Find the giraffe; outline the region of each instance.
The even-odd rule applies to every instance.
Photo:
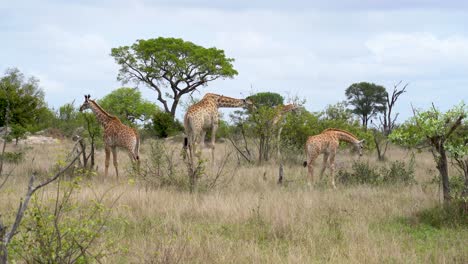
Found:
[[[314,182],[313,175],[314,171],[313,164],[314,160],[321,154],[324,154],[323,161],[323,166],[321,170],[320,176],[322,176],[327,166],[327,162],[328,162],[332,187],[336,189],[334,176],[335,164],[335,157],[340,141],[348,142],[354,145],[361,157],[362,155],[363,143],[365,140],[360,140],[348,131],[330,128],[323,131],[321,134],[308,137],[305,147],[307,161],[304,161],[304,167],[308,167],[309,184]]]
[[[80,108],[80,112],[90,108],[95,114],[97,119],[104,129],[105,159],[105,175],[107,178],[110,156],[111,151],[113,155],[113,162],[115,169],[117,179],[118,177],[117,147],[125,148],[128,152],[131,160],[139,164],[139,149],[140,141],[138,133],[135,129],[122,124],[120,120],[116,117],[107,113],[106,111],[93,100],[90,99],[90,95],[85,95],[85,100]]]
[[[288,113],[297,113],[301,107],[299,105],[295,104],[288,104],[286,105],[280,105],[276,107],[276,115],[273,117],[272,122],[272,126],[277,128],[277,155],[278,159],[281,159],[280,143],[281,139],[281,134],[283,129],[285,118]]]
[[[248,107],[253,106],[253,102],[248,99],[238,99],[211,93],[207,93],[199,102],[189,107],[184,117],[184,125],[186,137],[184,145],[186,146],[190,143],[193,153],[196,153],[197,144],[204,143],[205,136],[207,131],[211,129],[211,142],[210,146],[212,155],[212,161],[214,164],[215,140],[216,132],[218,127],[219,117],[218,108],[241,107]]]

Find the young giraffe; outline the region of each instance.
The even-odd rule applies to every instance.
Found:
[[[113,155],[113,162],[117,178],[118,176],[117,147],[125,148],[128,152],[131,160],[136,161],[139,165],[139,149],[140,141],[138,133],[135,129],[122,124],[120,120],[116,117],[107,113],[102,107],[98,105],[95,101],[90,99],[90,95],[85,95],[85,100],[80,109],[80,111],[91,109],[95,114],[97,119],[104,128],[105,158],[105,175],[107,178],[111,150]]]
[[[207,93],[199,102],[189,107],[184,117],[184,125],[186,137],[185,146],[189,143],[194,154],[196,151],[197,145],[204,142],[207,130],[211,130],[211,144],[210,146],[212,154],[212,161],[214,164],[215,138],[219,120],[219,115],[218,108],[225,107],[249,107],[253,105],[252,101],[247,99],[237,99],[221,95],[211,93]]]
[[[308,166],[308,174],[310,183],[314,182],[313,174],[314,172],[313,163],[318,156],[323,153],[324,154],[323,165],[320,175],[321,178],[327,166],[327,159],[330,170],[330,175],[332,187],[336,189],[334,176],[335,164],[335,157],[340,141],[352,143],[361,157],[362,155],[363,144],[364,140],[360,140],[349,132],[338,129],[331,128],[323,131],[321,134],[309,137],[305,145],[305,148],[307,159],[304,163],[304,167]]]
[[[272,125],[273,127],[277,127],[277,155],[278,159],[281,159],[280,144],[281,139],[281,135],[283,128],[286,115],[291,112],[296,113],[297,113],[300,108],[300,106],[296,104],[286,104],[288,105],[283,105],[277,106],[277,112],[273,119],[272,120]]]

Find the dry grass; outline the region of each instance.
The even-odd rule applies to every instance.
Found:
[[[299,164],[288,164],[285,168],[287,184],[281,187],[276,184],[278,167],[274,162],[261,166],[243,165],[237,166],[235,157],[228,163],[223,177],[231,180],[210,191],[193,194],[171,188],[145,190],[141,185],[129,183],[125,170],[129,161],[126,153],[120,152],[120,170],[123,176],[118,182],[113,173],[112,163],[110,169],[111,175],[107,180],[103,176],[103,154],[101,150],[98,154],[99,173],[95,178],[86,180],[84,186],[76,195],[78,201],[85,203],[112,188],[107,197],[107,203],[122,194],[109,219],[106,236],[118,240],[122,251],[103,260],[107,263],[320,263],[326,262],[333,263],[468,263],[468,230],[464,228],[451,229],[443,228],[438,229],[422,224],[412,223],[409,219],[419,210],[436,206],[439,202],[437,185],[427,183],[435,176],[433,158],[427,153],[416,154],[416,177],[418,184],[406,186],[385,186],[381,187],[361,186],[339,186],[336,191],[324,186],[308,188],[305,180],[306,170]],[[71,143],[66,142],[62,145],[36,146],[27,151],[27,162],[17,166],[7,186],[0,193],[0,212],[10,212],[1,216],[10,220],[25,189],[27,176],[34,170],[45,172],[58,160],[63,158]],[[350,157],[347,151],[341,151],[337,158],[337,168],[347,168],[354,157]],[[409,159],[409,153],[393,148],[389,154],[390,159]],[[229,148],[222,146],[217,149],[219,160]],[[54,186],[38,195],[52,196]],[[142,156],[144,160],[148,152],[147,143],[143,145]],[[365,157],[371,164],[376,162],[374,157]],[[34,162],[28,161],[34,157]]]

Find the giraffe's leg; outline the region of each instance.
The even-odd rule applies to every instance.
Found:
[[[108,173],[108,169],[110,160],[110,156],[111,150],[109,146],[105,146],[105,176],[107,179]]]
[[[309,154],[308,157],[307,161],[308,173],[308,177],[309,185],[314,185],[315,181],[314,176],[314,162],[318,155],[314,154]]]
[[[327,162],[329,157],[329,154],[328,153],[324,153],[323,160],[322,168],[320,174],[320,178],[322,178],[324,173],[327,166]]]
[[[277,138],[277,156],[278,160],[282,161],[281,160],[281,153],[280,149],[281,143],[281,135],[283,127],[281,125],[278,131]]]
[[[336,189],[335,180],[335,174],[334,176],[335,168],[335,158],[336,152],[332,152],[330,155],[329,159],[330,173],[331,183],[333,188]]]
[[[206,131],[204,129],[201,133],[200,140],[200,146],[201,146],[200,148],[202,149],[206,147],[205,139],[206,135]]]
[[[118,173],[118,168],[117,153],[117,149],[118,148],[114,147],[112,149],[113,158],[113,162],[115,169],[117,180],[119,176]]]
[[[214,122],[212,126],[211,141],[211,150],[212,158],[211,156],[212,167],[214,170],[215,160],[215,150],[216,132],[218,127],[218,123],[216,122]]]

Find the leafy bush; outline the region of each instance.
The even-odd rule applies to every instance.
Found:
[[[24,159],[24,152],[4,152],[3,157],[1,154],[0,156],[0,160],[2,160],[6,162],[11,163],[17,164],[23,161]]]
[[[381,166],[383,167],[372,166],[366,162],[354,161],[351,171],[339,170],[337,174],[337,181],[343,184],[364,184],[377,185],[386,184],[409,183],[415,182],[414,177],[414,165],[412,161],[407,165],[404,161],[398,161],[390,162],[389,167]]]
[[[154,114],[152,119],[152,123],[150,127],[154,135],[159,138],[164,138],[175,135],[176,134],[184,130],[183,126],[178,120],[174,119],[170,113],[159,111]]]
[[[48,206],[45,202],[40,200],[41,195],[35,195],[31,201],[31,206],[24,216],[19,232],[10,245],[12,258],[16,260],[21,260],[27,263],[87,263],[96,261],[98,262],[107,255],[112,254],[111,249],[115,250],[115,242],[105,237],[105,232],[104,228],[109,214],[109,209],[102,204],[102,198],[87,204],[80,204],[73,199],[73,192],[79,188],[79,180],[74,180],[76,181],[63,183],[65,188],[61,191],[59,186],[57,200],[53,201],[54,206]]]
[[[423,210],[415,214],[415,220],[420,223],[422,223],[438,228],[447,227],[451,228],[456,227],[464,227],[468,228],[468,214],[466,210],[466,201],[456,200],[452,202],[444,205],[439,205],[435,207]]]

